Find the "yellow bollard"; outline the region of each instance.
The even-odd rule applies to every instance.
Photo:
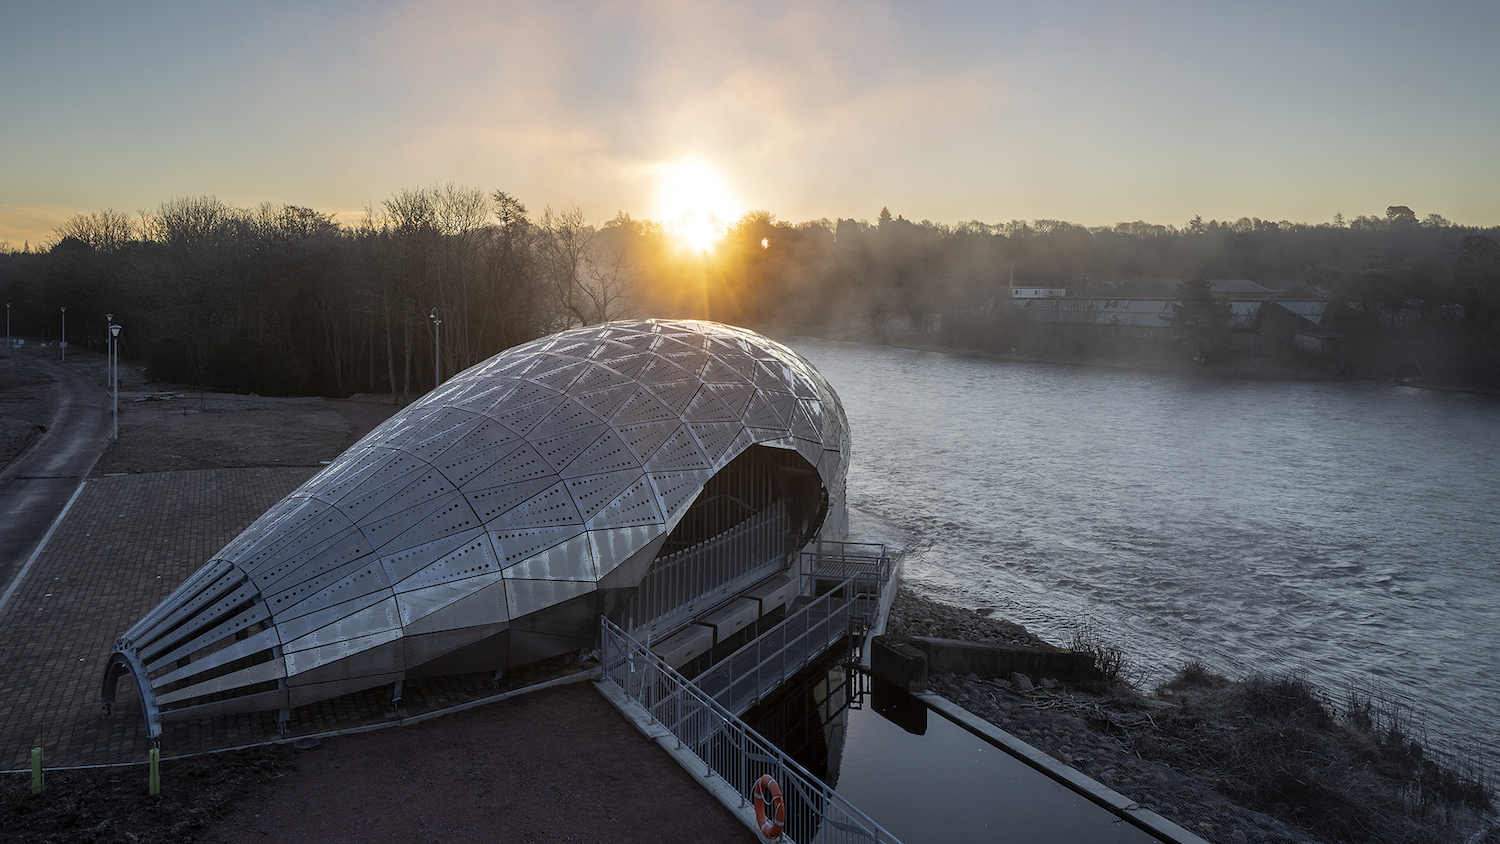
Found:
[[[31,771],[32,775],[31,784],[31,790],[33,794],[39,794],[43,792],[44,788],[44,781],[42,767],[42,758],[43,752],[41,747],[34,747],[31,752]]]
[[[149,794],[154,797],[160,795],[159,756],[159,748],[153,746],[149,752]]]

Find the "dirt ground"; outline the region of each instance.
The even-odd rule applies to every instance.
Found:
[[[0,470],[5,467],[50,425],[58,404],[56,381],[49,375],[28,363],[24,356],[17,355],[12,357],[0,357]]]

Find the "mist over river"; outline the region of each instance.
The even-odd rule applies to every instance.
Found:
[[[838,392],[849,415],[854,447],[848,485],[853,536],[908,547],[904,578],[920,592],[963,607],[988,607],[1063,645],[1084,619],[1122,649],[1152,684],[1191,657],[1233,677],[1257,671],[1301,670],[1333,691],[1371,682],[1419,703],[1434,744],[1481,754],[1494,764],[1500,732],[1500,398],[1424,391],[1385,384],[1250,381],[1001,361],[801,338],[789,344],[816,365]]]

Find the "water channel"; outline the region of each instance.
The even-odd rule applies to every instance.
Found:
[[[1230,675],[1298,670],[1334,689],[1373,682],[1424,711],[1429,739],[1448,747],[1500,748],[1500,551],[1500,399],[1431,392],[1385,384],[1249,381],[993,360],[798,338],[790,344],[815,364],[841,395],[854,438],[849,484],[852,534],[906,548],[905,582],[938,599],[969,607],[990,607],[1061,644],[1086,621],[1125,650],[1148,685],[1192,657]]]

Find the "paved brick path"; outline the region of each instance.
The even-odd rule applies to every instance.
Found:
[[[104,717],[99,702],[101,671],[116,638],[257,517],[313,474],[314,468],[244,468],[165,472],[90,479],[13,598],[0,612],[0,771],[28,767],[30,748],[41,746],[47,767],[138,761],[145,758],[150,745],[130,678],[122,678],[114,714]],[[411,716],[495,694],[490,675],[465,675],[406,683],[400,713],[392,713],[384,687],[293,710],[290,735],[312,734]],[[277,738],[273,712],[165,724],[161,745],[164,756],[257,743]],[[508,673],[500,689],[514,688],[577,670],[555,662]]]

